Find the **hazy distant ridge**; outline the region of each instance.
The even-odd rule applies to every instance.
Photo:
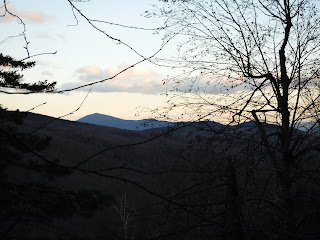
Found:
[[[106,115],[95,113],[91,114],[79,119],[78,122],[87,123],[97,125],[112,127],[123,129],[132,130],[141,130],[154,128],[165,127],[166,127],[173,124],[165,121],[159,121],[154,119],[132,120],[126,120]]]
[[[121,129],[132,130],[143,130],[155,128],[161,128],[165,127],[172,126],[176,123],[164,121],[160,121],[153,119],[131,120],[126,120],[102,114],[94,113],[79,119],[78,122],[87,123],[97,125],[117,128]],[[198,132],[202,128],[208,128],[208,123],[212,127],[216,129],[221,129],[225,125],[213,122],[209,122],[203,121],[205,122],[199,122],[191,125],[183,130],[190,131],[192,128],[192,126],[197,128]],[[239,125],[230,128],[240,128],[245,131],[251,129],[256,129],[256,124],[252,121],[248,121],[250,122],[243,123]],[[297,129],[304,131],[307,129],[304,126],[310,127],[312,123],[305,123]],[[270,125],[268,130],[275,129],[276,126]],[[184,123],[188,125],[188,121]]]
[[[155,128],[161,128],[175,125],[177,123],[165,121],[159,121],[155,119],[130,120],[126,120],[102,114],[95,113],[86,116],[76,121],[78,122],[87,123],[97,125],[129,130],[143,130]],[[205,122],[200,122],[192,124],[192,126],[189,126],[184,129],[186,131],[192,131],[194,126],[198,130],[202,128],[208,128],[208,123],[212,127],[218,129],[222,128],[224,125],[219,123],[211,122],[203,121]],[[241,124],[241,128],[247,129],[248,128],[255,128],[255,122],[246,122],[248,123]],[[188,122],[184,122],[184,123],[188,125]]]

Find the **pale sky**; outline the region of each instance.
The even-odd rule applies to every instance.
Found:
[[[28,47],[31,55],[42,53],[58,52],[54,55],[43,55],[29,59],[37,62],[33,69],[24,71],[24,78],[26,82],[34,82],[40,80],[57,81],[58,89],[67,89],[110,77],[127,67],[143,59],[127,47],[117,43],[91,27],[85,20],[78,15],[79,24],[75,26],[68,26],[76,23],[71,9],[67,0],[44,1],[40,0],[11,0],[8,5],[8,9],[13,13],[19,15],[26,24],[26,35],[30,43]],[[106,114],[125,119],[138,119],[151,117],[150,111],[145,109],[152,109],[165,103],[167,99],[163,94],[166,88],[161,83],[168,70],[157,67],[149,63],[142,63],[109,81],[95,85],[79,111],[67,117],[67,119],[76,120],[88,114],[99,113]],[[159,3],[159,0],[121,0],[115,1],[95,0],[89,2],[76,4],[87,17],[125,25],[130,25],[147,28],[155,28],[160,25],[140,15],[150,9],[153,3]],[[0,95],[0,103],[9,109],[26,111],[42,103],[48,103],[37,108],[33,112],[58,117],[77,109],[87,94],[88,88],[80,90],[64,94]],[[105,24],[98,24],[100,28],[113,37],[119,39],[146,57],[151,55],[159,49],[162,43],[161,36],[149,31],[124,28]],[[16,19],[5,17],[0,19],[1,34],[0,41],[0,52],[10,55],[18,59],[26,58],[25,42],[22,37],[6,39],[22,32],[22,25],[18,24]],[[141,113],[136,116],[137,110]],[[165,48],[164,52],[169,50]]]

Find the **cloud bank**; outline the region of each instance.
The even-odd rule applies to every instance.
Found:
[[[98,92],[130,92],[150,94],[155,94],[160,93],[166,91],[162,83],[162,79],[160,75],[146,68],[139,66],[129,69],[122,73],[115,78],[96,85],[93,89],[93,91]],[[109,78],[115,75],[127,67],[127,65],[123,65],[116,68],[107,68],[103,69],[97,66],[91,66],[85,66],[78,69],[74,72],[74,76],[79,80],[76,82],[64,84],[61,87],[61,89],[67,89],[79,86],[85,84],[104,79]]]

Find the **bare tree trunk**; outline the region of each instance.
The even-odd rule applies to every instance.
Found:
[[[224,236],[224,240],[244,240],[243,235],[242,219],[241,214],[240,202],[240,198],[238,189],[238,185],[235,171],[232,165],[232,163],[231,159],[228,159],[228,166],[226,170],[227,195],[226,204],[227,213],[230,217],[227,218],[226,224],[228,229]]]
[[[292,18],[289,3],[285,0],[284,0],[285,12],[285,32],[283,42],[281,47],[279,51],[280,67],[281,75],[280,84],[282,88],[282,96],[278,96],[278,105],[279,111],[281,115],[281,122],[280,145],[281,156],[279,160],[278,173],[278,182],[280,206],[283,213],[283,231],[289,235],[284,237],[284,239],[291,239],[293,238],[288,236],[292,234],[293,226],[292,221],[293,213],[292,203],[291,188],[291,182],[290,171],[292,163],[292,155],[290,151],[290,142],[291,138],[290,133],[290,115],[288,103],[289,94],[289,90],[290,80],[287,73],[285,49],[288,43],[290,32],[292,25]]]

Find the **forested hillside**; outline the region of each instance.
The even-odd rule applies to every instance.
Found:
[[[6,184],[8,193],[15,201],[2,197],[3,210],[1,216],[1,233],[9,239],[151,239],[155,238],[172,239],[193,239],[199,236],[217,239],[226,239],[243,234],[240,229],[245,223],[246,234],[259,239],[269,239],[273,232],[281,231],[276,224],[282,219],[273,219],[274,215],[282,215],[278,212],[273,192],[276,187],[276,182],[269,163],[265,161],[265,152],[256,139],[256,129],[253,123],[225,128],[223,125],[205,122],[183,127],[176,125],[177,130],[167,129],[132,131],[55,119],[35,114],[11,112],[15,117],[22,116],[23,124],[15,123],[12,119],[2,120],[2,135],[9,134],[14,141],[6,143],[14,156],[2,162],[7,166],[2,171],[2,182]],[[297,229],[302,236],[310,231],[316,234],[317,210],[320,205],[316,156],[309,153],[305,163],[295,163],[300,166],[295,175],[295,217],[301,221]],[[277,131],[276,126],[269,126],[269,133]]]

